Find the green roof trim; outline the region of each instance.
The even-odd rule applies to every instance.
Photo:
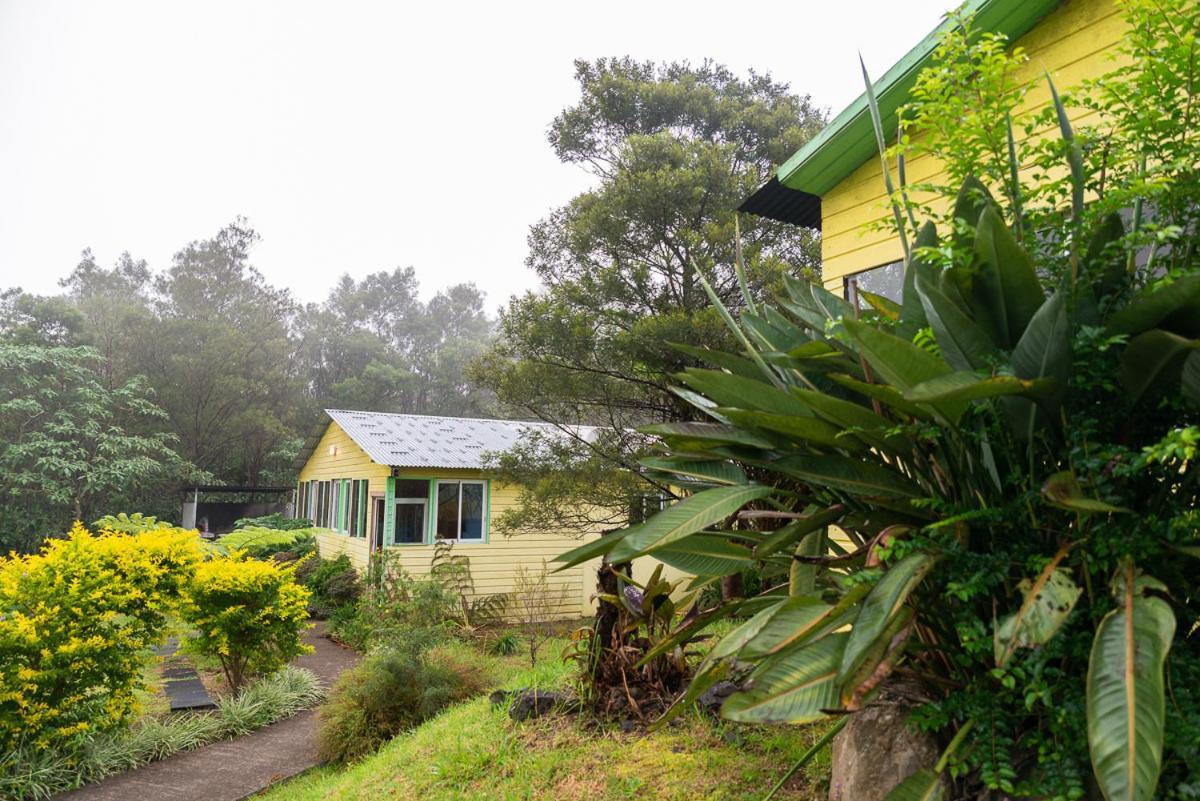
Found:
[[[790,157],[777,171],[778,180],[787,187],[822,197],[861,165],[878,154],[865,91],[803,147]],[[905,103],[920,71],[927,66],[943,32],[953,23],[947,18],[875,82],[874,86],[884,128],[894,137],[899,107]],[[1061,0],[967,0],[965,11],[973,15],[977,30],[1002,33],[1014,41],[1034,27],[1039,21],[1060,4]]]

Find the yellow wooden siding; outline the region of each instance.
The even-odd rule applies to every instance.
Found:
[[[1017,41],[1030,58],[1018,77],[1032,86],[1024,106],[1015,113],[1014,128],[1019,137],[1023,132],[1022,119],[1051,102],[1044,76],[1049,72],[1061,92],[1078,85],[1084,78],[1095,77],[1115,67],[1115,47],[1127,29],[1114,0],[1068,0]],[[872,230],[872,225],[890,216],[878,159],[871,159],[822,197],[822,278],[826,287],[840,294],[843,277],[903,258],[896,236],[885,230]],[[939,179],[943,174],[941,165],[933,157],[923,156],[912,159],[906,166],[910,184]],[[1077,124],[1091,121],[1085,113],[1073,110],[1073,121]],[[1034,136],[1057,136],[1057,128],[1035,132]]]

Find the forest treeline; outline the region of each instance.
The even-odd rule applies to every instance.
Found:
[[[59,529],[65,516],[89,520],[116,507],[177,514],[177,487],[186,481],[287,484],[294,480],[293,458],[324,407],[340,407],[471,416],[491,411],[492,395],[465,380],[465,365],[487,349],[495,325],[486,312],[484,294],[472,284],[451,285],[423,301],[413,268],[372,273],[359,280],[343,274],[320,303],[301,303],[285,288],[273,286],[251,264],[251,252],[259,237],[246,220],[237,219],[208,239],[188,243],[160,271],[126,253],[104,266],[88,250],[55,295],[39,296],[12,287],[0,294],[0,431],[6,445],[0,457],[0,547],[23,547],[42,533]]]

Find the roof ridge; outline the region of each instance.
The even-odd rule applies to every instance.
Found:
[[[327,409],[322,410],[327,414],[331,415],[336,413],[383,415],[397,417],[487,422],[508,423],[560,427],[560,424],[543,421],[519,420],[482,417],[464,417],[448,415],[436,415],[345,409]],[[598,428],[598,426],[576,423],[578,424],[562,424],[577,428]]]

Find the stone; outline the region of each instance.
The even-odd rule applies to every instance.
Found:
[[[573,694],[564,692],[531,690],[523,690],[515,693],[509,710],[509,717],[520,722],[543,716],[554,711],[571,712],[579,711],[579,701]]]
[[[701,710],[715,717],[719,717],[721,707],[727,698],[742,688],[738,683],[727,681],[719,681],[703,693],[696,702]]]
[[[921,768],[933,768],[940,755],[940,747],[932,736],[918,731],[906,722],[917,704],[904,698],[903,693],[886,692],[881,694],[881,700],[853,713],[845,728],[833,739],[832,762],[829,801],[883,801],[893,787]]]

